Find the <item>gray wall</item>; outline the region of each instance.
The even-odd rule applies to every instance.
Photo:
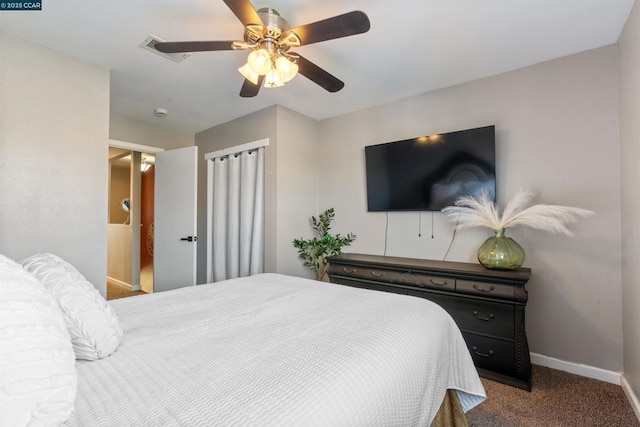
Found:
[[[621,177],[622,223],[622,302],[624,345],[624,375],[636,395],[640,397],[640,262],[640,189],[640,19],[640,3],[636,1],[619,42],[620,107]]]
[[[320,174],[319,206],[334,206],[337,211],[336,230],[354,232],[359,236],[349,251],[382,254],[385,246],[385,213],[367,213],[363,146],[419,136],[495,124],[497,132],[497,198],[501,205],[522,188],[528,188],[540,194],[534,202],[583,207],[596,212],[596,216],[581,221],[571,228],[575,233],[574,238],[521,227],[506,232],[527,250],[525,265],[534,271],[528,287],[527,330],[531,351],[547,356],[615,371],[622,371],[621,263],[617,48],[613,45],[385,105],[322,121],[320,144],[324,154]],[[453,225],[440,213],[433,214],[434,238],[431,238],[431,213],[389,213],[387,255],[442,259],[451,240]],[[475,251],[491,233],[487,228],[458,231],[448,260],[475,262]],[[422,237],[418,236],[420,220],[422,224]]]
[[[295,238],[309,239],[314,236],[309,217],[320,214],[318,204],[319,166],[324,160],[324,155],[318,143],[318,122],[294,111],[279,106],[277,120],[278,145],[277,172],[277,215],[276,246],[277,260],[276,271],[280,273],[312,278],[316,275],[303,265],[292,242]]]
[[[107,199],[109,96],[109,71],[86,62],[0,34],[0,175],[1,208],[0,213],[0,252],[16,260],[41,252],[51,252],[70,262],[105,295],[106,291],[107,233]]]

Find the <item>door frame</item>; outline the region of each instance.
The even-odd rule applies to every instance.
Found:
[[[141,187],[141,173],[134,173],[132,176],[131,187],[134,193],[130,195],[131,213],[135,213],[130,216],[130,225],[132,228],[131,251],[132,249],[131,276],[132,280],[131,287],[133,291],[141,289],[140,276],[140,247],[141,243],[139,229],[140,231]],[[109,147],[119,148],[131,151],[133,161],[132,170],[140,171],[140,159],[142,153],[155,154],[166,150],[161,148],[111,139],[109,139]],[[138,153],[137,157],[133,153]],[[109,186],[110,184],[110,175],[109,177]],[[134,229],[139,232],[133,232]]]
[[[109,139],[109,146],[117,148],[120,148],[132,151],[137,151],[143,153],[148,153],[153,154],[165,151],[165,149],[156,147],[127,142],[113,139]]]

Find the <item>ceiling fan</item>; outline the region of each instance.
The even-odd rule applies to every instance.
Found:
[[[350,12],[305,25],[292,28],[274,9],[268,8],[255,9],[249,0],[223,0],[245,27],[244,41],[193,41],[159,42],[154,45],[157,50],[164,53],[233,50],[251,50],[246,64],[237,70],[245,77],[240,93],[240,97],[255,97],[264,83],[265,87],[280,87],[299,73],[330,92],[337,92],[344,87],[345,83],[297,53],[291,52],[292,48],[363,33],[369,31],[370,23],[366,14],[360,11]]]

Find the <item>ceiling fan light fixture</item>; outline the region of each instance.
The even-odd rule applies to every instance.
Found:
[[[283,83],[288,82],[294,78],[298,72],[299,66],[283,56],[279,56],[276,61],[276,68],[278,72]]]
[[[271,56],[270,52],[265,49],[261,48],[250,53],[248,57],[248,65],[253,71],[259,75],[265,75],[271,70],[272,66]]]
[[[268,88],[280,87],[284,85],[284,83],[281,78],[280,74],[276,68],[272,68],[272,69],[268,71],[265,77],[264,86]]]
[[[250,81],[255,85],[257,85],[259,80],[259,74],[254,71],[253,70],[249,65],[250,64],[246,63],[241,67],[237,69],[246,79]]]

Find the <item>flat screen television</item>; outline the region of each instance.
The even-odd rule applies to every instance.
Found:
[[[453,205],[457,198],[468,195],[478,195],[483,189],[487,190],[495,202],[495,126],[483,127],[392,142],[365,147],[367,193],[368,211],[438,211],[447,206]]]

